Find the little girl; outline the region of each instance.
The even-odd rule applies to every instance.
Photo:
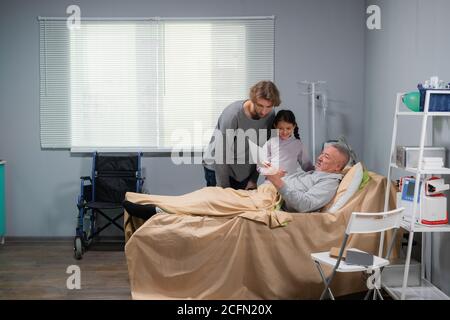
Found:
[[[298,129],[299,131],[293,112],[289,110],[280,110],[276,115],[272,125],[272,129],[277,129],[278,135],[269,139],[263,147],[267,155],[267,159],[269,163],[267,167],[258,167],[258,170],[261,174],[266,175],[270,174],[271,169],[280,169],[285,171],[287,175],[294,173],[300,166],[305,171],[309,171],[315,169],[310,159],[307,151],[300,139]]]

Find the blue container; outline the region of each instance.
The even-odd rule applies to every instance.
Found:
[[[450,110],[450,94],[431,94],[430,97],[429,107],[429,111],[438,112],[449,112]],[[438,91],[443,90],[441,91],[447,90],[449,89],[427,89],[423,88],[422,84],[419,84],[418,87],[420,94],[420,111],[424,111],[424,108],[426,93],[427,90],[434,90]]]
[[[5,236],[5,231],[5,181],[5,166],[6,162],[1,160],[0,161],[0,238]]]

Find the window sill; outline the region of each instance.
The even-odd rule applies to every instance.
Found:
[[[104,148],[84,147],[74,147],[69,149],[71,153],[90,153],[94,152],[111,153],[122,153],[139,152],[155,154],[166,154],[170,155],[173,153],[204,153],[204,147],[184,148],[150,148],[146,147],[142,148],[133,147],[129,148],[113,147]]]

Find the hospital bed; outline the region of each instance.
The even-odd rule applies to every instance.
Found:
[[[323,284],[319,274],[310,257],[311,252],[325,251],[340,246],[351,212],[379,212],[384,210],[384,192],[387,178],[369,171],[370,180],[364,187],[356,192],[337,212],[331,213],[327,212],[335,199],[320,212],[306,213],[288,213],[292,220],[283,227],[271,228],[266,224],[240,217],[219,217],[158,213],[146,222],[125,214],[126,255],[128,266],[132,298],[137,299],[318,299],[323,289]],[[332,289],[336,296],[344,295],[367,290],[365,282],[360,273],[340,274],[333,280]],[[378,253],[379,235],[355,235],[349,239],[349,247],[354,247],[374,254]],[[395,189],[391,186],[390,208],[394,207]],[[398,254],[399,246],[395,247],[393,258]]]

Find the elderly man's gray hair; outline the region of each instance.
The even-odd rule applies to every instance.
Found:
[[[347,147],[343,145],[338,143],[335,143],[330,145],[331,146],[338,150],[340,154],[344,157],[345,160],[343,164],[342,165],[341,170],[345,167],[350,160],[350,153]]]

